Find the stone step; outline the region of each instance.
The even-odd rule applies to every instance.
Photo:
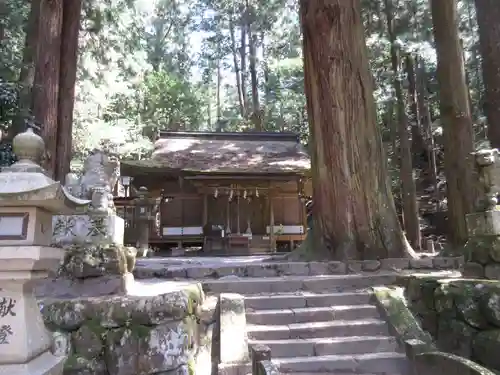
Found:
[[[247,323],[265,325],[277,325],[323,321],[342,320],[350,319],[350,320],[370,318],[374,318],[379,316],[377,308],[372,305],[349,305],[341,306],[337,306],[302,308],[267,310],[247,311],[246,315]]]
[[[336,261],[328,262],[305,262],[271,261],[263,259],[256,261],[249,259],[238,259],[231,257],[213,259],[195,258],[180,258],[176,259],[168,258],[162,258],[138,258],[134,272],[136,278],[166,278],[170,279],[177,278],[202,279],[209,278],[244,277],[269,277],[289,275],[305,276],[341,274],[364,272],[373,272],[399,270],[447,270],[460,268],[461,258],[444,258],[434,257],[410,260],[397,258],[391,259],[340,262]]]
[[[269,340],[250,340],[248,344],[262,344],[270,347],[273,358],[294,357],[323,356],[328,355],[360,354],[384,352],[396,352],[398,349],[398,344],[395,338],[390,336],[355,336],[353,337],[319,338],[307,339]]]
[[[365,374],[367,373],[386,374],[409,373],[410,367],[408,360],[404,354],[395,352],[384,352],[378,353],[352,355],[333,355],[314,357],[313,356],[289,358],[278,358],[273,360],[279,367],[281,373],[294,373],[298,372],[317,373],[339,373],[344,372]]]
[[[279,293],[288,293],[300,291],[323,292],[337,292],[350,291],[375,286],[388,285],[392,284],[396,281],[397,273],[389,272],[391,273],[380,273],[368,275],[361,274],[343,275],[315,276],[297,276],[258,278],[202,280],[203,289],[207,293],[236,293],[244,295]]]
[[[326,322],[319,322],[303,323],[284,325],[257,325],[247,324],[247,330],[248,338],[256,340],[271,340],[294,339],[322,338],[335,337],[358,336],[384,336],[389,335],[388,325],[383,321],[378,319],[364,319],[362,320],[338,320]]]
[[[245,306],[249,309],[260,310],[271,309],[269,310],[278,309],[302,308],[309,307],[325,307],[339,305],[358,305],[371,303],[372,294],[368,292],[346,292],[334,293],[316,294],[309,292],[305,292],[298,294],[260,295],[245,296]]]

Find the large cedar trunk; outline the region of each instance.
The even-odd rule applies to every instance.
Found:
[[[305,85],[311,140],[314,206],[313,210],[315,243],[318,249],[327,250],[332,257],[338,259],[368,259],[388,257],[398,257],[413,253],[401,229],[397,216],[387,174],[387,167],[381,139],[376,123],[376,115],[371,75],[370,75],[359,0],[300,0],[303,35]]]
[[[58,100],[59,86],[61,34],[63,10],[63,0],[42,0],[40,9],[39,28],[39,46],[36,67],[33,112],[35,119],[42,127],[41,132],[46,144],[45,167],[50,176],[54,177],[56,166],[56,153],[58,117]]]
[[[434,35],[438,60],[437,71],[439,86],[441,120],[443,128],[444,158],[444,166],[447,183],[448,213],[448,239],[453,246],[462,246],[467,240],[467,232],[465,214],[472,212],[475,192],[472,181],[472,161],[471,154],[473,147],[472,123],[462,53],[458,31],[458,19],[456,1],[431,0],[431,5]]]
[[[485,98],[485,111],[488,121],[488,137],[491,143],[492,147],[500,148],[500,1],[496,0],[475,0],[477,12],[477,16],[479,28],[480,46],[482,61],[483,79],[486,91]]]
[[[72,156],[72,129],[76,79],[77,73],[78,47],[78,41],[82,4],[82,0],[64,0],[62,32],[61,55],[59,90],[59,110],[58,117],[56,154],[55,179],[63,181],[66,175],[70,170],[70,164]]]

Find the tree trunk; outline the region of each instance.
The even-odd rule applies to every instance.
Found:
[[[229,24],[229,28],[231,43],[231,52],[233,57],[233,61],[235,77],[237,89],[238,98],[240,111],[240,115],[244,118],[246,114],[245,111],[245,107],[244,98],[242,92],[241,78],[238,60],[236,44],[235,31],[234,24],[231,16],[230,15]]]
[[[23,52],[23,61],[19,77],[19,81],[21,88],[19,96],[19,115],[14,119],[12,129],[9,133],[9,137],[13,137],[22,132],[26,129],[26,120],[31,116],[33,107],[33,95],[36,67],[39,30],[39,21],[41,0],[32,0],[31,7],[26,27],[26,35],[25,44]]]
[[[312,144],[312,163],[314,206],[314,233],[317,250],[327,250],[331,257],[338,259],[370,259],[414,254],[401,229],[397,216],[387,174],[387,167],[381,139],[376,122],[376,113],[361,16],[360,0],[300,0],[300,6],[303,35],[305,88]]]
[[[248,13],[248,3],[246,8],[245,6],[241,12],[241,16],[240,31],[241,31],[240,38],[240,47],[239,54],[240,52],[241,72],[241,93],[244,107],[245,119],[248,115],[248,111],[247,86],[247,65],[246,61],[247,49],[247,37],[248,19],[247,21]]]
[[[403,221],[408,239],[413,248],[421,248],[421,243],[415,182],[412,165],[412,155],[410,133],[408,130],[408,117],[406,111],[402,88],[401,80],[400,61],[399,52],[396,46],[396,37],[394,29],[394,25],[392,0],[385,0],[385,10],[387,21],[387,27],[389,39],[391,45],[390,49],[391,55],[391,64],[394,76],[394,80],[393,84],[396,98],[397,122],[398,132],[400,140],[400,150],[399,154],[400,166],[401,190],[403,209]]]
[[[63,0],[42,0],[41,4],[39,22],[39,43],[36,67],[33,112],[35,119],[41,126],[41,134],[45,141],[46,147],[46,152],[44,166],[51,177],[55,176],[57,153],[58,109],[60,66],[61,35],[63,11]]]
[[[483,79],[485,87],[485,111],[488,121],[488,137],[493,148],[500,148],[500,22],[500,2],[497,0],[475,0],[478,23],[479,27],[480,47],[482,59],[482,63]]]
[[[465,214],[472,212],[475,192],[472,180],[472,159],[470,154],[473,150],[472,122],[470,112],[468,90],[466,85],[464,68],[458,32],[458,19],[456,1],[431,0],[431,7],[433,22],[433,28],[438,62],[437,67],[437,75],[439,84],[440,106],[441,119],[443,127],[444,159],[444,166],[447,183],[448,213],[448,239],[452,246],[462,246],[468,238],[465,218]]]
[[[419,59],[417,74],[418,110],[420,117],[420,121],[427,141],[426,142],[428,164],[428,168],[427,172],[430,177],[432,185],[434,189],[434,198],[436,205],[436,211],[439,212],[441,207],[440,203],[441,201],[441,196],[438,183],[438,175],[437,162],[432,123],[428,102],[427,87],[427,74],[424,59]]]
[[[217,76],[216,97],[216,112],[217,124],[219,124],[221,120],[222,116],[221,101],[221,83],[222,79],[221,66],[221,61],[220,54],[218,54],[217,63]],[[218,46],[218,51],[220,51],[220,49]]]
[[[412,153],[414,157],[413,160],[420,159],[421,155],[425,154],[426,152],[425,142],[423,136],[423,132],[417,103],[416,84],[416,77],[414,56],[407,54],[405,60],[405,68],[408,81],[408,98],[410,106],[410,120],[412,140]],[[421,166],[414,165],[414,169]]]
[[[257,36],[252,30],[252,25],[250,24],[248,28],[249,46],[250,58],[250,62],[249,66],[251,78],[252,107],[252,118],[254,125],[256,131],[261,131],[263,130],[261,118],[260,113],[260,108],[258,90],[258,81],[256,63],[257,58],[256,53]]]
[[[75,86],[77,74],[78,48],[79,35],[82,4],[82,0],[64,0],[63,13],[60,72],[59,89],[59,107],[57,133],[57,153],[55,175],[55,180],[64,181],[66,174],[70,172],[70,164],[72,157],[72,138],[73,116],[75,93]]]

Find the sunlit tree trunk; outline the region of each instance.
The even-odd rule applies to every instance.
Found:
[[[300,0],[300,9],[303,34],[305,87],[309,122],[313,147],[311,147],[313,180],[315,249],[323,249],[335,259],[368,259],[388,257],[397,257],[414,254],[401,229],[397,216],[387,174],[387,167],[381,139],[376,122],[376,113],[363,29],[359,0]]]
[[[466,83],[465,73],[461,45],[458,33],[458,14],[455,0],[431,0],[431,7],[433,22],[433,28],[438,62],[437,69],[439,88],[441,120],[443,126],[444,160],[444,166],[447,183],[448,213],[448,239],[452,246],[462,246],[468,238],[465,218],[465,214],[472,212],[475,193],[472,180],[472,161],[471,154],[473,147],[472,121],[471,117],[468,90]]]
[[[56,180],[63,180],[70,169],[70,164],[72,156],[72,139],[73,117],[75,94],[75,86],[77,74],[78,48],[78,39],[80,27],[80,22],[82,6],[82,0],[64,0],[63,11],[62,38],[60,55],[61,57],[59,87],[59,100],[56,153],[57,156],[54,176]]]

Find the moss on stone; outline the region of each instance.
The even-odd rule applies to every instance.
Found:
[[[139,339],[144,339],[148,338],[152,329],[149,327],[142,325],[135,324],[131,323],[127,328],[133,336],[137,337]]]
[[[429,345],[429,347],[433,346],[433,341],[431,336],[423,330],[418,322],[406,305],[402,288],[397,288],[377,287],[373,290],[379,306],[384,310],[387,320],[396,332],[398,338],[402,341],[417,339]]]

